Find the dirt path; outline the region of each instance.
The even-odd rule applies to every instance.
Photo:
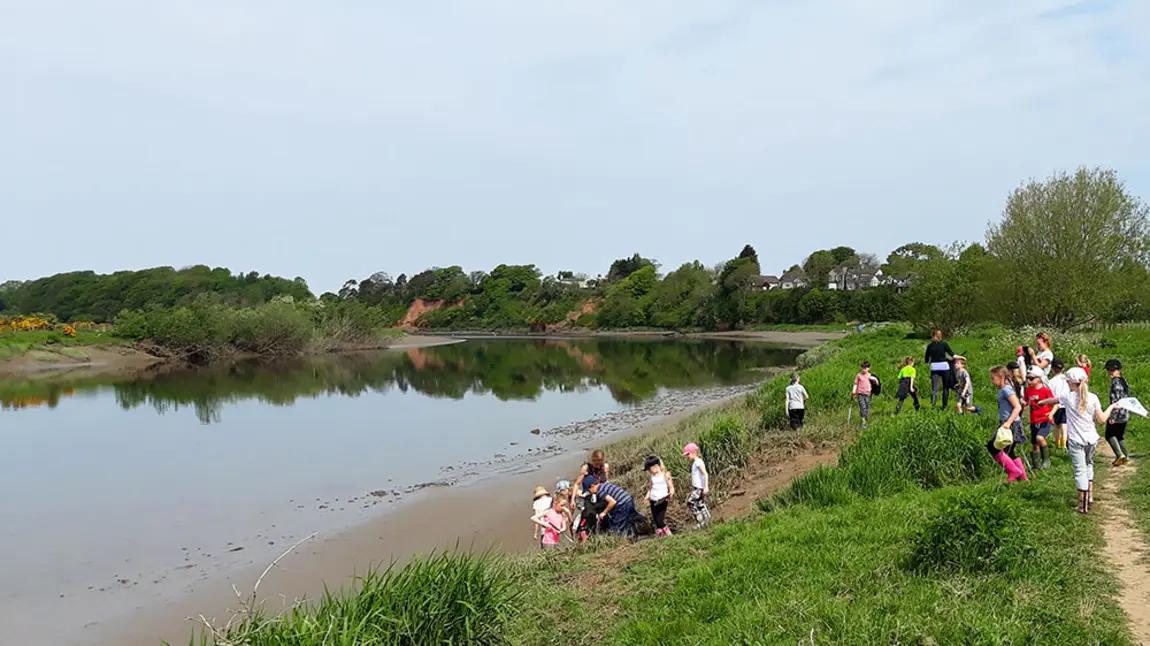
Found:
[[[820,465],[836,465],[839,451],[835,448],[816,452],[798,452],[781,459],[776,455],[765,461],[760,457],[753,459],[744,475],[713,514],[716,520],[728,520],[748,515],[754,510],[756,501],[789,485],[791,481]]]
[[[1129,626],[1135,643],[1150,646],[1150,569],[1147,565],[1147,548],[1144,538],[1135,525],[1119,493],[1123,485],[1136,469],[1136,465],[1131,464],[1124,467],[1110,469],[1106,478],[1098,490],[1105,496],[1098,508],[1105,539],[1105,554],[1110,564],[1116,571],[1120,586],[1119,603],[1126,614]]]

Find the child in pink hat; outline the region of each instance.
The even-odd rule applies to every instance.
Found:
[[[700,529],[710,523],[711,515],[704,499],[709,493],[709,477],[704,460],[701,458],[699,446],[693,442],[687,444],[683,450],[683,455],[691,459],[691,481],[692,491],[688,497],[687,504],[690,511],[696,519],[696,529]]]

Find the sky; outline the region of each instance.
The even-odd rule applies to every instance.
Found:
[[[658,260],[665,272],[694,259],[713,266],[753,244],[766,274],[780,272],[812,251],[844,244],[881,256],[905,242],[980,241],[1012,190],[1027,180],[1082,166],[1113,167],[1133,192],[1150,202],[1150,38],[1150,3],[1145,0],[677,0],[583,1],[153,0],[0,0],[0,218],[0,282],[80,269],[114,270],[204,264],[306,279],[317,294],[378,271],[412,274],[434,265],[488,270],[499,263],[534,263],[544,270],[604,274],[612,259],[638,252]]]

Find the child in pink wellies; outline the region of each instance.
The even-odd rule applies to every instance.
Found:
[[[987,443],[987,448],[993,459],[1003,467],[1008,476],[1008,482],[1019,480],[1028,480],[1021,458],[1014,455],[1017,444],[1016,422],[1020,425],[1022,407],[1006,366],[997,366],[990,370],[991,381],[998,390],[997,396],[1000,425]],[[1002,447],[996,446],[995,442],[999,429],[1004,429],[1011,434],[1012,442]]]

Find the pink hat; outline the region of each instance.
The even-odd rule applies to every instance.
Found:
[[[693,452],[698,452],[700,447],[695,443],[688,443],[683,450],[683,455],[686,456]]]

